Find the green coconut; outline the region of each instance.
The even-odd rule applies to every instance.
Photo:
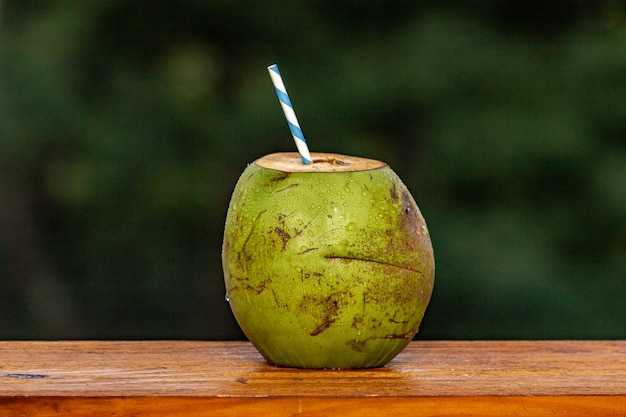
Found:
[[[411,341],[418,330],[431,296],[434,282],[434,254],[426,222],[413,198],[399,177],[384,162],[341,155],[314,153],[312,163],[303,165],[297,153],[279,153],[265,156],[246,167],[235,188],[226,218],[222,255],[226,292],[233,314],[244,333],[269,363],[279,366],[306,368],[365,368],[382,366],[392,359]]]

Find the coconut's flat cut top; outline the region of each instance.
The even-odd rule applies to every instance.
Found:
[[[312,162],[308,164],[303,163],[298,152],[283,152],[266,155],[253,162],[260,167],[286,172],[348,172],[363,171],[377,169],[387,166],[385,163],[377,160],[331,153],[311,153],[312,158]]]

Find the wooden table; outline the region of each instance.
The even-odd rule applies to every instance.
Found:
[[[267,416],[271,415],[394,416],[502,416],[509,415],[626,416],[626,341],[414,341],[395,359],[383,368],[364,370],[303,370],[270,367],[248,342],[148,341],[68,341],[63,342],[0,342],[0,416],[185,416]]]

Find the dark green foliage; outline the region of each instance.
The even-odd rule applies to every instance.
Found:
[[[624,338],[626,331],[626,7],[623,1],[531,2],[400,1],[392,3],[376,1],[141,1],[137,0],[45,1],[4,0],[0,4],[0,327],[0,338],[182,338],[225,339],[242,337],[225,301],[220,256],[224,217],[232,189],[247,163],[269,152],[295,150],[265,67],[278,62],[311,150],[370,157],[387,161],[411,189],[429,224],[437,261],[436,286],[419,338]]]

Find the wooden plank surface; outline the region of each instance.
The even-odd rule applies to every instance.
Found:
[[[69,341],[64,342],[0,342],[0,415],[67,415],[116,415],[150,416],[155,415],[395,415],[471,415],[497,416],[506,414],[529,415],[569,411],[571,415],[589,415],[626,416],[626,341],[414,341],[386,367],[366,370],[303,370],[270,367],[248,342],[128,341]]]

